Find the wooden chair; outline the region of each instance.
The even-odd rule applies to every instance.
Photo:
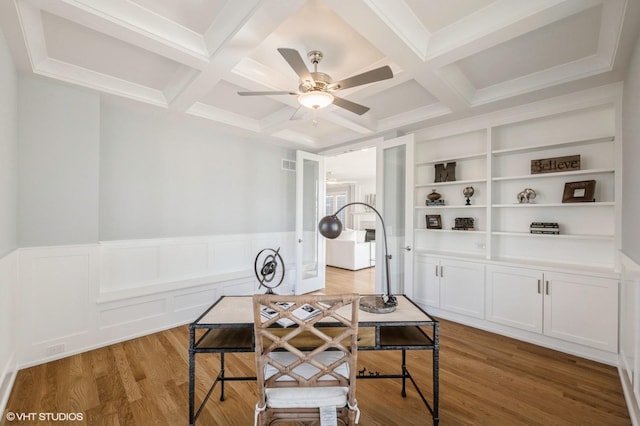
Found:
[[[268,425],[280,422],[315,424],[319,423],[321,410],[333,412],[333,406],[339,424],[350,425],[357,424],[359,416],[355,394],[357,370],[357,347],[359,294],[335,295],[311,295],[291,296],[263,294],[253,296],[254,322],[256,357],[256,371],[259,401],[256,405],[255,424]],[[298,313],[312,311],[316,314],[306,319],[300,319]]]

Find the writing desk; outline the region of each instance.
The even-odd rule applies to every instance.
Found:
[[[406,397],[406,379],[410,380],[432,417],[434,426],[438,424],[439,380],[439,323],[407,297],[399,294],[397,310],[386,314],[374,314],[360,310],[359,315],[359,336],[358,351],[379,350],[398,350],[402,352],[401,374],[358,375],[358,379],[402,379],[401,396]],[[225,381],[256,380],[255,377],[231,377],[225,375],[225,353],[253,352],[255,348],[253,328],[253,303],[252,296],[224,296],[219,299],[189,326],[189,424],[193,426],[218,383],[221,390],[220,401],[224,400],[224,385]],[[406,367],[406,350],[430,350],[432,355],[432,372],[433,400],[430,405]],[[195,378],[196,354],[202,353],[218,353],[220,357],[220,371],[197,410],[195,406]]]

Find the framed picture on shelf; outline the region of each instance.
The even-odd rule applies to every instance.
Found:
[[[586,180],[588,181],[570,182],[565,183],[562,201],[564,203],[587,202],[593,202],[594,200],[595,187],[596,181],[594,180]]]
[[[426,215],[426,225],[427,229],[442,229],[441,215]]]

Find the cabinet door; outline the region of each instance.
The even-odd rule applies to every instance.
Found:
[[[414,289],[413,298],[417,303],[421,303],[436,308],[440,306],[440,302],[439,264],[439,260],[425,256],[415,255],[415,275],[413,285]]]
[[[617,353],[618,347],[618,280],[569,274],[545,272],[544,277],[545,281],[544,298],[544,334],[565,340]]]
[[[484,319],[484,265],[478,263],[458,261],[442,260],[440,271],[440,301],[441,299],[440,307],[449,311],[471,316],[477,318]]]
[[[539,271],[517,268],[487,266],[486,279],[486,318],[491,321],[513,327],[542,334],[543,322],[543,304],[542,289],[543,273]]]

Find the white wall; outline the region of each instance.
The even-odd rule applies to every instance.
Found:
[[[286,263],[294,263],[293,232],[295,225],[295,174],[281,169],[281,159],[295,156],[291,150],[235,136],[229,136],[198,119],[182,117],[167,111],[101,97],[92,91],[72,87],[35,76],[15,76],[11,79],[2,79],[17,106],[0,116],[15,128],[13,139],[2,140],[2,150],[14,149],[7,168],[19,176],[2,183],[0,194],[9,201],[11,194],[18,199],[3,205],[0,214],[14,237],[1,242],[9,249],[21,247],[0,261],[0,285],[11,284],[8,290],[0,287],[0,314],[10,319],[0,323],[1,338],[7,341],[19,323],[14,344],[0,344],[0,362],[24,367],[192,321],[221,294],[249,294],[257,291],[252,262],[259,249],[281,247]],[[11,306],[20,307],[11,315]]]
[[[0,258],[15,249],[17,244],[16,229],[17,199],[17,156],[18,142],[17,123],[17,105],[18,101],[17,82],[17,75],[7,46],[2,32],[0,32],[0,168]]]
[[[18,120],[19,125],[18,172],[18,241],[20,247],[93,243],[98,242],[99,134],[99,95],[88,90],[71,87],[37,77],[19,76],[19,97]]]
[[[640,43],[637,42],[629,64],[623,90],[623,181],[621,234],[622,238],[621,242],[623,266],[623,277],[621,289],[620,347],[621,378],[633,424],[640,424],[640,235],[637,218],[640,217],[640,200],[638,186],[640,179],[640,170],[637,163],[640,158],[640,101]]]
[[[16,229],[17,199],[17,151],[18,147],[17,126],[17,74],[2,32],[0,32],[0,215],[0,413],[4,413],[4,408],[8,399],[13,381],[15,379],[16,361],[15,329],[16,325],[14,306],[14,297],[17,285],[16,260],[15,250],[17,245]]]
[[[269,144],[223,134],[199,119],[178,117],[168,111],[134,106],[121,102],[103,101],[101,112],[100,151],[100,241],[113,240],[238,233],[294,231],[295,225],[295,173],[281,169],[281,158],[293,158],[292,151]]]
[[[622,206],[622,234],[622,251],[631,259],[640,264],[640,234],[638,230],[638,219],[640,215],[640,200],[638,188],[640,181],[640,169],[637,164],[640,157],[640,98],[640,43],[636,43],[635,49],[630,61],[626,78],[624,82],[623,97],[623,114],[622,118],[623,128],[623,183]],[[632,229],[634,232],[625,232]]]

